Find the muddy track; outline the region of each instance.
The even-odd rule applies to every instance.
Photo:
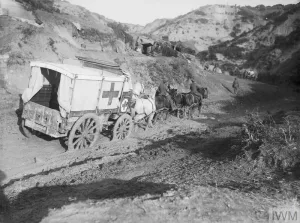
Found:
[[[5,187],[5,193],[9,199],[14,213],[14,219],[18,222],[39,222],[45,215],[45,211],[50,208],[59,207],[63,204],[71,203],[73,198],[77,200],[85,200],[86,196],[92,199],[102,199],[133,196],[147,194],[160,194],[177,186],[169,184],[159,184],[147,182],[143,182],[136,180],[141,176],[164,169],[174,161],[190,155],[193,148],[199,143],[195,141],[189,144],[185,149],[180,146],[185,143],[186,133],[179,135],[175,135],[169,138],[161,138],[139,148],[134,152],[119,156],[117,154],[113,159],[106,162],[100,162],[104,160],[95,160],[82,164],[68,167],[43,174],[39,174],[20,181],[16,181],[11,185]],[[200,134],[200,132],[190,132],[192,138]],[[25,216],[23,211],[31,213]]]
[[[96,146],[87,151],[82,151],[66,152],[53,155],[42,161],[28,165],[23,169],[21,173],[16,174],[12,177],[4,182],[3,188],[6,188],[18,182],[22,182],[41,177],[47,177],[50,175],[54,175],[65,172],[67,170],[71,172],[83,171],[87,169],[91,169],[108,162],[121,159],[127,156],[132,156],[139,155],[148,145],[155,145],[151,147],[157,147],[170,141],[167,139],[173,136],[182,134],[189,131],[195,131],[200,132],[206,130],[206,125],[203,124],[185,120],[177,120],[177,125],[173,124],[175,117],[173,117],[165,123],[161,123],[146,132],[142,131],[137,131],[132,138],[125,141],[117,142],[109,141],[108,138],[102,137]],[[27,141],[32,144],[48,143],[36,137]],[[158,154],[162,151],[149,151],[150,154]],[[158,144],[154,143],[159,140]],[[20,168],[15,168],[15,171]]]
[[[7,187],[15,182],[25,180],[40,175],[45,175],[67,169],[83,166],[89,166],[92,162],[101,163],[110,160],[118,159],[123,156],[127,156],[133,153],[137,154],[149,144],[155,144],[155,142],[160,142],[165,139],[170,139],[174,136],[187,134],[194,131],[199,132],[205,131],[208,125],[213,125],[222,119],[235,119],[238,112],[243,114],[234,108],[244,105],[238,103],[234,104],[230,102],[222,101],[205,101],[203,108],[203,113],[214,114],[214,119],[188,120],[182,120],[172,117],[165,123],[161,123],[146,132],[140,130],[132,135],[134,135],[131,139],[121,142],[112,142],[106,137],[102,137],[94,148],[84,151],[65,152],[65,150],[57,140],[46,140],[39,138],[34,138],[29,140],[23,137],[16,125],[17,121],[16,116],[13,111],[7,114],[3,124],[7,126],[8,131],[4,133],[4,146],[7,152],[7,164],[23,162],[18,166],[10,167],[11,169],[0,168],[11,174],[2,183]],[[229,106],[225,104],[229,104],[230,109],[235,112],[232,117],[221,113],[221,107]],[[30,153],[14,158],[17,153],[23,154],[28,151]],[[6,101],[11,101],[10,95],[6,96]],[[160,147],[159,143],[156,146]]]
[[[130,139],[119,142],[109,141],[108,137],[103,137],[95,147],[86,151],[65,152],[58,141],[46,141],[40,138],[34,138],[29,140],[22,138],[14,127],[6,134],[6,146],[15,145],[14,140],[18,139],[25,146],[21,148],[30,151],[29,158],[43,156],[38,162],[34,162],[28,165],[20,166],[10,170],[12,175],[6,179],[5,184],[1,189],[9,200],[14,214],[14,219],[18,222],[38,222],[44,218],[50,208],[59,208],[74,201],[73,199],[81,200],[92,199],[101,200],[109,198],[132,197],[148,194],[161,194],[172,188],[180,188],[198,185],[209,185],[214,179],[206,173],[214,173],[213,163],[218,163],[214,157],[227,155],[222,150],[230,147],[234,142],[234,134],[238,132],[245,113],[245,105],[237,103],[219,103],[215,101],[206,104],[203,109],[203,115],[201,119],[191,120],[182,120],[171,116],[169,120],[163,123],[159,123],[153,128],[145,132],[140,130],[134,133]],[[15,126],[16,120],[12,112],[4,122],[10,126]],[[226,107],[234,113],[222,113],[221,107]],[[248,105],[248,109],[254,106]],[[283,105],[282,101],[277,103]],[[16,174],[18,170],[23,170]]]

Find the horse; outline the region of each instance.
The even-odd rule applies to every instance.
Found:
[[[191,93],[186,93],[184,99],[184,105],[189,108],[188,112],[190,113],[188,115],[189,119],[193,118],[194,110],[194,109],[198,107],[198,111],[200,116],[202,104],[203,99],[209,98],[208,97],[208,89],[206,88],[199,88],[198,92],[199,91],[201,96],[197,96]]]
[[[158,92],[156,92],[155,97],[155,103],[156,109],[155,116],[153,122],[155,123],[160,115],[160,114],[165,113],[166,115],[164,120],[167,120],[168,118],[169,112],[172,108],[171,104],[171,100],[170,102],[167,97],[163,95],[159,95]]]
[[[177,108],[176,111],[176,115],[178,119],[179,117],[179,111],[184,111],[185,108],[184,103],[184,97],[185,97],[184,93],[178,93],[177,89],[170,89],[170,93],[171,97],[175,104]]]
[[[155,100],[155,92],[148,97],[141,98],[137,97],[140,95],[133,96],[133,106],[131,106],[131,116],[136,124],[140,122],[143,119],[147,119],[147,124],[145,128],[145,131],[148,127],[151,128],[153,127],[152,121],[155,114],[156,109]]]
[[[203,98],[203,99],[207,99],[208,97],[208,88],[206,87],[200,87],[198,90],[201,94]]]
[[[145,88],[143,84],[139,82],[138,82],[136,83],[135,83],[132,90],[133,96],[134,98],[132,99],[135,99],[139,97],[139,95],[145,92]]]

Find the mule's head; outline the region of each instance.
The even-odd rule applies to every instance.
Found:
[[[171,97],[175,97],[177,94],[177,89],[170,89],[170,92],[169,90]]]
[[[208,89],[206,86],[205,88],[201,88],[201,92],[203,99],[209,98],[208,97]]]

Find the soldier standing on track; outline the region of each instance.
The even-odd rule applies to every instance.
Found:
[[[232,86],[234,90],[234,94],[237,94],[239,89],[239,83],[237,79],[238,78],[235,78],[233,83]]]

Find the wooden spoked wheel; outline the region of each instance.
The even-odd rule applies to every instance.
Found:
[[[123,140],[129,137],[131,133],[133,126],[133,122],[131,116],[127,114],[122,114],[117,120],[113,128],[113,135],[112,140]]]
[[[99,137],[101,124],[98,116],[94,114],[86,114],[77,120],[70,132],[68,142],[68,149],[70,150],[74,150],[85,149],[93,146],[98,139]]]

